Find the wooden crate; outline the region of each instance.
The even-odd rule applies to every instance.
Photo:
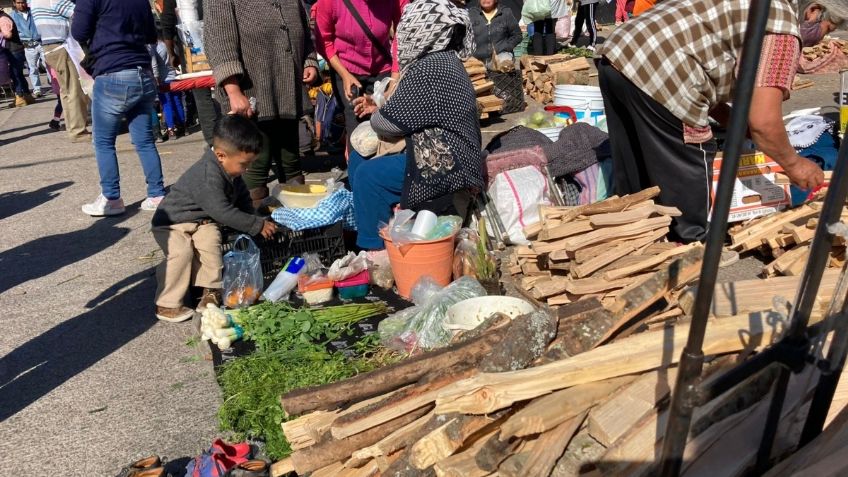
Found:
[[[211,70],[211,68],[205,54],[193,54],[189,47],[184,47],[185,59],[186,60],[185,69],[185,73],[194,73]]]

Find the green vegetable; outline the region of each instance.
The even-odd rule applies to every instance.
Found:
[[[221,431],[234,431],[236,439],[250,438],[263,440],[266,445],[266,452],[269,458],[276,460],[286,457],[291,453],[291,449],[282,432],[281,424],[290,419],[285,417],[280,404],[280,396],[290,391],[301,388],[334,382],[374,369],[395,359],[393,356],[383,355],[352,359],[344,357],[341,353],[329,353],[321,347],[309,347],[296,351],[263,352],[259,351],[251,355],[237,358],[223,365],[218,378],[223,394],[224,401],[218,413]]]
[[[547,118],[547,115],[543,112],[540,111],[535,113],[531,115],[530,119],[530,123],[535,126],[540,126],[544,123]]]
[[[321,308],[295,308],[285,302],[273,303],[268,301],[239,310],[233,319],[244,328],[246,338],[255,342],[259,351],[272,351],[292,349],[305,344],[318,343],[325,343],[336,339],[349,330],[353,324],[368,318],[389,312],[388,307],[382,302],[359,304],[351,304]]]
[[[593,51],[583,47],[569,46],[564,48],[559,51],[560,54],[565,54],[577,57],[593,58],[595,54]]]

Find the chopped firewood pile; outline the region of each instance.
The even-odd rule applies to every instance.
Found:
[[[804,47],[802,50],[802,56],[807,60],[811,61],[828,55],[832,52],[833,48],[837,48],[844,54],[848,55],[848,41],[832,38],[810,47]]]
[[[763,268],[763,276],[768,277],[777,275],[796,276],[801,274],[809,256],[810,244],[814,236],[824,195],[820,194],[817,198],[799,207],[749,221],[732,227],[729,231],[731,242],[730,248],[741,253],[754,250],[762,255],[771,259]],[[830,255],[828,267],[841,267],[845,261],[846,247],[845,241],[842,237],[836,236]],[[843,220],[848,219],[848,209],[844,209],[842,215]]]
[[[587,84],[590,71],[593,67],[589,59],[582,57],[576,57],[565,54],[557,54],[548,56],[534,56],[526,55],[521,57],[522,72],[524,81],[525,93],[541,104],[551,103],[554,97],[554,92],[556,84]]]
[[[532,244],[514,248],[507,261],[507,269],[520,293],[553,307],[589,298],[596,298],[608,309],[627,300],[620,299],[637,293],[678,257],[693,256],[686,263],[687,273],[676,275],[672,288],[678,288],[697,277],[701,245],[678,246],[665,240],[672,218],[681,214],[677,208],[657,205],[653,200],[659,193],[659,188],[655,187],[624,197],[615,196],[593,204],[575,207],[557,207],[541,206],[540,222],[525,227],[524,232]],[[632,317],[632,313],[627,313],[624,318]]]
[[[676,365],[690,329],[685,320],[604,343],[597,339],[592,346],[575,345],[574,327],[604,327],[608,311],[594,298],[559,307],[555,313],[545,308],[513,319],[497,313],[476,329],[456,337],[451,345],[339,382],[292,392],[281,397],[283,411],[301,417],[283,424],[284,432],[295,453],[274,465],[272,475],[278,476],[294,470],[298,475],[327,476],[572,476],[585,475],[654,476],[668,416],[667,403],[677,375]],[[683,476],[740,476],[754,461],[759,440],[751,438],[761,428],[777,368],[770,367],[697,409],[687,444]],[[777,339],[787,320],[777,312],[754,312],[713,319],[707,329],[704,353],[710,357],[703,376],[709,382],[754,350]],[[810,370],[792,378],[778,436],[793,435],[804,422],[794,419],[811,394]]]
[[[482,119],[488,118],[490,113],[500,112],[503,106],[504,100],[498,97],[493,94],[494,84],[487,76],[487,70],[485,64],[481,61],[475,58],[470,58],[464,62],[465,69],[468,74],[474,88],[477,99],[478,108]]]

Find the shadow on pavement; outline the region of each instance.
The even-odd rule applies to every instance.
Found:
[[[0,194],[0,219],[4,219],[34,208],[53,199],[59,195],[59,191],[68,187],[75,183],[71,181],[66,181],[43,187],[33,191],[26,192],[22,190],[8,192]]]
[[[157,322],[151,308],[155,285],[154,269],[150,267],[115,284],[105,291],[96,299],[94,308],[64,322],[22,345],[0,359],[0,422],[9,418],[145,332]]]
[[[70,232],[42,237],[7,250],[0,252],[0,266],[4,271],[0,276],[0,293],[31,280],[48,275],[66,266],[87,258],[107,248],[120,240],[129,233],[131,229],[118,226],[139,212],[139,203],[127,207],[126,213],[120,216],[95,219],[93,223],[87,228]],[[49,230],[49,223],[45,223],[45,230]]]
[[[43,129],[31,132],[20,136],[16,136],[8,139],[0,139],[0,146],[3,146],[11,144],[34,137],[54,133],[60,132],[50,128],[45,124]]]

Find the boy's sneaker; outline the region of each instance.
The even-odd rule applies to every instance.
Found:
[[[192,318],[195,311],[187,307],[183,306],[176,308],[168,308],[157,306],[155,316],[159,319],[163,321],[176,323],[185,321]]]
[[[147,211],[155,211],[164,198],[164,196],[159,196],[157,197],[149,197],[144,200],[141,205],[141,209]]]
[[[58,131],[60,130],[61,126],[61,125],[60,121],[56,119],[52,119],[49,123],[48,126],[52,129]]]
[[[206,309],[208,304],[212,304],[218,307],[220,307],[222,299],[221,298],[221,289],[216,289],[204,288],[204,290],[200,301],[195,311],[202,313]]]
[[[125,213],[125,207],[122,199],[118,198],[119,199],[110,200],[101,194],[92,203],[83,205],[81,209],[84,213],[95,217],[119,215]]]

